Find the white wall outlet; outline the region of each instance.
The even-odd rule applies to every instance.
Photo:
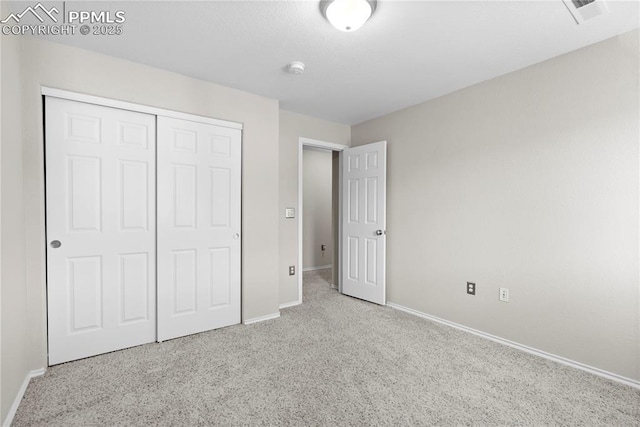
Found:
[[[286,208],[285,211],[285,218],[295,218],[295,209],[293,208]]]
[[[505,302],[509,302],[509,289],[507,288],[500,288],[499,295],[499,300]]]

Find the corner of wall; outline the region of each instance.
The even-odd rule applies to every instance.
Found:
[[[640,31],[636,30],[352,127],[353,146],[381,138],[389,140],[388,228],[387,299],[418,311],[635,380],[640,380],[639,210],[639,79]],[[471,299],[463,292],[465,281],[474,278],[481,292]],[[510,288],[512,299],[507,305],[497,299],[499,287]]]
[[[0,60],[0,138],[2,142],[0,146],[0,292],[0,377],[0,420],[6,420],[15,404],[19,400],[24,382],[29,373],[27,353],[28,342],[27,325],[27,300],[25,276],[26,274],[24,244],[25,225],[23,212],[24,198],[22,183],[23,165],[22,150],[23,144],[22,121],[22,85],[20,37],[2,35],[1,39]],[[2,2],[2,15],[6,13],[8,9],[6,2]]]

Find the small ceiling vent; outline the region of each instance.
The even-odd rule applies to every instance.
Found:
[[[609,11],[605,0],[562,0],[570,12],[577,24],[581,24],[594,18],[601,15],[607,14]]]

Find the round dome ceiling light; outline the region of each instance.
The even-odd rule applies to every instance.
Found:
[[[320,0],[320,10],[324,17],[337,29],[346,32],[351,32],[361,28],[372,15],[376,8],[377,4],[377,0]]]
[[[301,74],[304,72],[305,68],[305,64],[299,61],[294,61],[287,65],[287,71],[292,74]]]

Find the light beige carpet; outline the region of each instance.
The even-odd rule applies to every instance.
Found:
[[[30,384],[14,421],[14,426],[217,425],[356,425],[640,425],[640,391],[441,325],[391,309],[342,296],[328,286],[330,271],[305,274],[304,304],[283,310],[281,318],[248,326],[239,325],[158,344],[146,345],[53,367]]]

